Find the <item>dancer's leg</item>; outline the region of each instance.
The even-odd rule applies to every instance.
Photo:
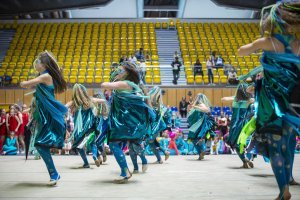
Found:
[[[156,157],[157,158],[157,162],[160,163],[162,160],[158,149],[155,144],[155,141],[151,141],[148,143],[153,153]]]
[[[129,154],[133,164],[134,168],[134,172],[136,171],[137,173],[138,169],[137,156],[137,152],[135,152],[135,148],[134,145],[136,145],[132,142],[130,142],[129,145]]]
[[[50,152],[50,148],[48,147],[40,146],[36,146],[36,148],[40,155],[44,161],[46,165],[48,172],[50,176],[50,178],[55,180],[59,179],[59,175],[56,169]]]
[[[85,168],[89,168],[89,165],[86,154],[84,149],[81,149],[77,148],[77,150],[79,153],[84,163],[83,167]]]
[[[125,156],[121,148],[122,144],[122,142],[110,142],[110,144],[109,145],[111,150],[115,157],[115,158],[119,165],[121,169],[121,173],[120,176],[125,177],[127,177],[127,173],[126,173],[128,169],[128,168]]]

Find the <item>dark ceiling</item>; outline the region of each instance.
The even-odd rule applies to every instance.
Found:
[[[60,10],[74,8],[86,7],[95,6],[103,6],[112,1],[113,0],[1,0],[0,3],[0,15],[12,15],[25,14],[37,12],[49,11],[56,10]]]
[[[259,10],[266,6],[268,6],[276,3],[276,0],[210,0],[219,6],[233,7],[237,8],[241,8],[252,9]]]

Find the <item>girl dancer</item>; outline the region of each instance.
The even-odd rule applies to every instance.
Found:
[[[96,98],[91,98],[88,94],[86,89],[83,85],[79,84],[74,84],[73,90],[72,101],[67,103],[67,107],[71,107],[71,112],[75,112],[74,123],[74,129],[72,135],[69,139],[69,141],[74,138],[74,141],[72,147],[77,149],[81,157],[84,162],[83,168],[89,168],[90,166],[88,162],[84,147],[87,141],[91,138],[91,134],[96,130],[97,126],[96,121],[96,117],[94,113],[95,104],[105,103],[105,100]],[[97,155],[97,148],[94,139],[91,143],[93,155],[93,158],[97,167],[99,167],[101,163]]]
[[[253,103],[253,99],[251,99],[251,94],[246,91],[247,87],[247,83],[240,83],[237,90],[236,95],[233,97],[224,97],[223,96],[222,101],[233,101],[232,105],[233,111],[232,119],[230,124],[229,135],[226,139],[226,143],[231,146],[232,149],[235,149],[240,159],[242,160],[243,164],[242,168],[252,168],[254,167],[252,162],[247,158],[246,157],[244,153],[240,153],[240,149],[238,145],[237,144],[238,139],[242,129],[247,122],[251,119],[251,104]]]
[[[43,159],[47,167],[50,177],[49,185],[55,185],[60,178],[60,176],[55,167],[50,152],[50,148],[63,148],[66,129],[64,119],[67,109],[64,105],[55,99],[54,93],[59,93],[65,90],[67,85],[63,77],[62,71],[53,55],[49,51],[44,52],[40,53],[34,63],[35,69],[39,72],[39,76],[37,78],[27,81],[21,82],[20,86],[24,88],[28,88],[36,86],[33,102],[35,106],[31,108],[33,115],[32,117],[36,124],[36,134],[34,144],[37,150]]]
[[[270,14],[265,20],[262,20],[261,27],[262,33],[268,30],[270,37],[263,37],[250,44],[244,46],[239,49],[239,55],[243,56],[254,52],[259,49],[263,49],[263,54],[261,59],[261,63],[263,68],[263,79],[257,80],[256,89],[256,103],[258,104],[256,110],[256,130],[255,139],[258,152],[269,158],[280,190],[277,200],[286,200],[292,198],[289,189],[289,183],[291,176],[291,170],[293,162],[294,147],[291,143],[292,131],[296,131],[296,126],[300,126],[300,119],[291,111],[289,103],[292,92],[299,82],[300,76],[300,41],[293,34],[300,26],[300,2],[280,3],[272,6]]]
[[[18,136],[19,129],[21,125],[21,121],[16,110],[15,106],[11,106],[10,111],[8,116],[7,114],[7,119],[6,121],[9,133],[12,132],[14,132],[14,134],[13,134],[16,139],[16,145],[19,153],[19,149]]]
[[[193,103],[192,108],[188,114],[188,118],[187,120],[189,124],[190,129],[189,127],[188,139],[190,139],[193,143],[199,155],[198,161],[204,159],[205,152],[206,146],[206,138],[210,137],[210,135],[215,135],[212,129],[216,125],[214,120],[213,118],[209,116],[210,108],[211,105],[209,101],[205,95],[201,93],[199,93],[196,98],[195,102]]]
[[[162,99],[161,90],[160,88],[156,86],[156,87],[152,88],[148,94],[150,97],[150,103],[156,114],[156,118],[153,124],[152,125],[152,135],[148,136],[146,140],[147,144],[150,146],[151,150],[155,156],[156,156],[157,160],[154,164],[162,164],[163,162],[161,158],[159,150],[163,152],[165,155],[165,160],[167,160],[168,159],[170,154],[166,149],[162,148],[157,140],[157,138],[159,135],[159,133],[167,128],[167,126],[164,120],[164,117],[167,110],[167,108],[163,106]]]
[[[18,145],[20,142],[21,147],[22,147],[20,151],[18,152],[22,153],[20,152],[24,153],[25,148],[24,137],[24,130],[23,113],[20,111],[22,111],[21,107],[19,105],[15,104],[14,107],[17,113],[17,115],[20,121],[20,126],[17,133],[16,132],[17,141]]]
[[[113,79],[116,81],[111,83],[106,82],[101,84],[101,88],[113,90],[110,117],[110,126],[109,145],[121,169],[121,173],[119,177],[113,181],[117,183],[125,183],[132,176],[128,168],[125,156],[122,150],[124,143],[125,142],[129,141],[129,143],[134,145],[132,150],[135,152],[135,155],[131,154],[131,157],[136,169],[137,167],[136,154],[140,155],[142,159],[142,164],[145,166],[147,162],[144,156],[144,149],[143,151],[141,142],[146,134],[150,131],[150,125],[155,117],[153,110],[146,104],[142,91],[137,85],[140,81],[138,72],[133,64],[125,62],[113,73]]]

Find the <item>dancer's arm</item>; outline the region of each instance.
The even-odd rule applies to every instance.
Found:
[[[21,121],[19,117],[17,116],[16,115],[16,119],[18,123],[18,124],[15,130],[15,132],[18,132],[18,130],[21,124]]]
[[[68,102],[64,105],[68,108],[69,108],[73,105],[73,101],[70,101]]]
[[[39,83],[43,83],[47,85],[49,85],[53,84],[53,82],[52,77],[48,74],[43,74],[35,78],[28,81],[24,81],[20,83],[20,86],[24,88],[28,88],[38,85]]]
[[[107,102],[106,101],[106,100],[98,98],[91,98],[92,102],[96,104],[99,104]]]
[[[270,37],[264,37],[256,40],[254,42],[243,46],[238,49],[238,55],[241,56],[246,56],[257,51],[258,50],[272,51],[276,51],[283,52],[284,50],[283,44],[280,43],[277,39]]]
[[[230,97],[225,97],[221,98],[221,101],[234,101],[234,97],[236,96],[232,96]]]
[[[102,83],[100,87],[104,89],[109,89],[114,90],[112,89],[117,89],[132,90],[132,87],[128,85],[125,81],[118,81],[116,82],[106,82]]]

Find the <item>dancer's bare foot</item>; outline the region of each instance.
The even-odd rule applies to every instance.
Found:
[[[286,187],[282,196],[279,195],[275,200],[282,200],[281,196],[282,198],[283,196],[283,200],[290,200],[291,198],[291,192],[290,194],[289,189],[290,188]]]

